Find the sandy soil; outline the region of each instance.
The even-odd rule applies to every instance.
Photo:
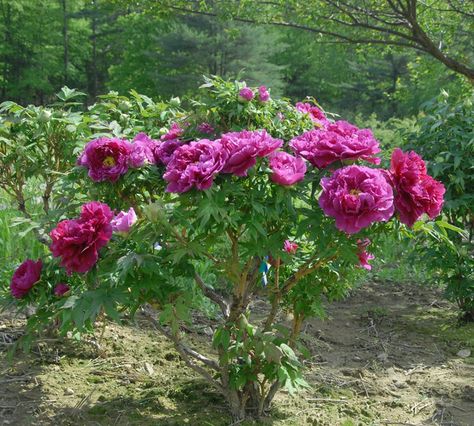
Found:
[[[283,392],[277,396],[271,417],[260,423],[275,425],[442,425],[463,426],[474,425],[474,325],[458,325],[455,308],[443,300],[439,291],[433,289],[385,283],[369,283],[354,291],[348,300],[330,305],[326,320],[311,320],[305,326],[303,340],[313,356],[306,360],[306,379],[313,387],[292,397]],[[142,320],[122,326],[107,324],[100,351],[91,343],[70,341],[46,340],[34,346],[29,354],[16,354],[10,364],[6,351],[22,331],[22,320],[4,316],[0,318],[0,408],[0,425],[230,425],[223,399],[210,387],[186,368],[170,344],[157,334]],[[212,331],[201,321],[189,337],[198,343]]]

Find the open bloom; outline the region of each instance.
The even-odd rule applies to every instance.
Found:
[[[83,152],[77,161],[78,165],[82,166],[88,169],[88,174],[92,180],[98,182],[107,180],[113,182],[117,181],[120,177],[127,172],[129,164],[129,160],[132,149],[130,143],[125,140],[114,138],[112,139],[103,137],[89,142],[85,147]]]
[[[298,111],[304,114],[308,114],[311,119],[314,123],[323,126],[330,123],[329,122],[323,111],[316,106],[308,103],[297,102],[295,107]]]
[[[173,155],[167,166],[166,171],[163,178],[169,182],[166,191],[180,193],[185,192],[194,187],[200,190],[209,189],[212,185],[215,176],[221,171],[225,164],[228,155],[219,142],[205,139],[180,146],[175,150]]]
[[[149,136],[142,132],[136,135],[132,142],[131,147],[130,145],[131,151],[129,161],[130,167],[137,168],[142,166],[145,164],[152,164],[155,162],[155,158],[154,154],[155,150],[159,145],[159,142],[150,138]]]
[[[335,171],[332,176],[321,179],[323,190],[318,202],[325,214],[336,219],[337,228],[349,234],[354,234],[376,222],[389,220],[394,213],[393,198],[393,191],[384,174],[381,170],[360,166],[352,165]]]
[[[166,141],[179,138],[184,132],[184,130],[182,129],[178,123],[173,123],[170,128],[168,132],[166,134],[162,135],[160,139],[163,141]]]
[[[266,102],[270,99],[270,95],[266,87],[264,86],[260,86],[258,90],[259,101],[262,102]]]
[[[371,270],[372,266],[368,263],[370,259],[371,260],[372,260],[376,257],[371,253],[367,252],[366,248],[371,244],[371,243],[370,239],[366,238],[365,239],[357,241],[358,250],[357,255],[359,259],[359,266],[364,269]]]
[[[285,251],[289,254],[295,254],[298,248],[298,244],[295,243],[290,241],[291,240],[285,240],[284,245],[284,251]]]
[[[67,293],[70,289],[70,288],[67,284],[63,283],[59,283],[55,286],[54,290],[54,294],[59,297],[62,296]]]
[[[113,232],[125,233],[129,232],[132,225],[137,221],[137,216],[132,206],[128,211],[129,212],[121,211],[112,219],[111,224]]]
[[[306,165],[304,159],[300,157],[295,157],[283,151],[278,151],[270,155],[270,167],[273,172],[271,176],[271,180],[280,185],[292,185],[302,180],[306,172]]]
[[[272,138],[265,130],[257,131],[249,131],[245,130],[240,132],[231,132],[222,134],[220,141],[223,148],[227,153],[227,160],[222,172],[225,173],[232,173],[241,177],[246,176],[248,169],[255,165],[257,157],[264,157],[270,154],[283,145],[283,140]]]
[[[239,91],[239,100],[247,102],[252,100],[254,98],[254,94],[252,90],[250,88],[246,87],[245,87]]]
[[[374,164],[380,164],[380,159],[373,156],[380,152],[379,144],[369,129],[359,129],[347,122],[343,121],[327,124],[326,128],[316,129],[306,132],[290,141],[290,145],[294,152],[306,159],[312,164],[319,168],[324,168],[337,161],[361,159]]]
[[[99,253],[99,249],[106,245],[112,235],[112,228],[110,223],[113,217],[113,213],[107,205],[99,202],[90,202],[82,206],[81,216],[77,219],[60,221],[56,228],[51,231],[50,235],[52,242],[50,248],[54,257],[61,257],[60,265],[66,268],[68,275],[73,272],[84,273],[88,271],[94,266],[98,259]]]
[[[10,288],[12,296],[18,299],[22,298],[28,294],[31,289],[40,279],[43,264],[41,260],[35,261],[28,259],[21,264],[15,271],[11,279]]]
[[[440,182],[434,179],[426,173],[426,165],[420,156],[414,152],[403,153],[402,149],[396,148],[392,154],[390,172],[391,181],[395,189],[395,207],[399,215],[400,221],[411,227],[425,212],[432,219],[439,215],[443,206],[445,189],[444,185]]]

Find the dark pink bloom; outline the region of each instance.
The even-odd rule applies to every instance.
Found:
[[[259,100],[261,102],[266,102],[270,99],[270,95],[266,87],[264,86],[260,86],[258,90]]]
[[[399,215],[400,221],[410,227],[425,213],[432,219],[439,215],[443,206],[445,189],[444,185],[426,174],[426,165],[420,156],[414,152],[403,153],[402,149],[396,148],[392,155],[390,173],[391,182],[395,189],[395,207]]]
[[[166,140],[160,143],[157,147],[154,152],[155,164],[160,165],[167,165],[171,159],[173,154],[175,150],[184,143],[177,139],[169,139],[171,140]]]
[[[197,128],[199,132],[203,133],[204,134],[210,134],[214,132],[214,129],[212,125],[206,122],[202,122],[204,123],[199,124]]]
[[[66,268],[69,275],[73,272],[84,273],[88,271],[94,266],[98,259],[100,248],[106,245],[112,235],[112,228],[110,223],[113,217],[113,213],[107,205],[99,202],[92,202],[83,205],[80,217],[77,219],[60,221],[56,228],[51,231],[50,235],[52,242],[50,248],[54,257],[61,257],[61,261],[60,265]]]
[[[380,164],[380,159],[373,156],[380,152],[379,144],[369,129],[359,129],[347,122],[343,121],[337,121],[334,123],[330,123],[324,128],[316,129],[306,132],[290,141],[290,145],[294,152],[306,159],[312,164],[319,168],[324,168],[337,161],[352,160],[356,160],[360,159],[375,164]]]
[[[259,131],[249,131],[245,130],[240,132],[231,132],[222,134],[220,141],[222,146],[228,155],[228,159],[222,171],[224,173],[231,173],[242,177],[247,175],[247,170],[255,165],[257,157],[264,157],[270,154],[283,145],[283,140],[272,138],[265,130]]]
[[[137,216],[132,206],[128,211],[129,212],[121,211],[112,219],[111,224],[113,232],[124,233],[128,233],[132,225],[137,221]]]
[[[175,192],[180,193],[185,192],[194,187],[200,190],[209,189],[212,185],[214,178],[223,168],[227,159],[228,154],[219,141],[211,141],[203,138],[203,140],[192,142],[177,148],[168,164],[163,178],[168,181],[167,192]]]
[[[152,164],[155,162],[154,153],[156,149],[159,145],[159,142],[150,138],[149,136],[144,133],[138,133],[135,137],[131,145],[131,151],[129,161],[129,166],[135,168],[141,167],[145,164]]]
[[[371,260],[372,260],[376,257],[371,253],[367,252],[366,249],[371,243],[370,239],[366,238],[363,240],[359,240],[357,241],[358,251],[359,265],[360,267],[368,270],[372,270],[372,266],[368,263],[370,259]]]
[[[113,182],[117,181],[120,177],[127,172],[129,164],[130,155],[132,151],[130,143],[121,139],[111,139],[103,137],[92,141],[88,143],[78,160],[78,165],[88,168],[88,174],[92,180],[98,182],[107,180]]]
[[[329,122],[323,111],[316,106],[309,103],[298,102],[295,107],[300,113],[308,114],[313,122],[322,126],[329,124]]]
[[[60,297],[67,293],[70,289],[70,288],[67,284],[63,283],[60,283],[56,285],[54,289],[54,294],[59,297]]]
[[[41,260],[35,261],[28,259],[21,264],[16,270],[13,275],[11,280],[10,287],[12,296],[18,299],[22,298],[27,295],[33,286],[40,280],[42,268],[43,265]]]
[[[179,138],[183,134],[184,130],[182,129],[178,123],[173,123],[170,128],[168,132],[166,134],[162,135],[160,139],[163,141],[166,141]]]
[[[254,98],[254,94],[252,90],[250,88],[246,87],[242,89],[241,89],[239,93],[239,99],[242,101],[250,101]]]
[[[354,234],[376,222],[388,221],[394,213],[393,196],[393,190],[382,171],[362,166],[351,165],[335,171],[332,175],[321,180],[323,191],[319,199],[319,203],[325,214],[336,219],[336,227],[349,234]]]
[[[287,253],[292,255],[295,254],[298,248],[298,244],[295,243],[290,241],[291,240],[285,240],[284,245],[284,251],[288,252]]]
[[[273,172],[271,176],[271,180],[280,185],[292,185],[304,179],[304,176],[306,172],[306,165],[304,159],[300,157],[295,157],[285,152],[279,151],[270,155],[270,167]]]

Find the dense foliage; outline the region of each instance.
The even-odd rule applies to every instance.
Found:
[[[71,332],[77,337],[93,329],[96,318],[102,314],[119,321],[123,314],[134,315],[138,310],[148,317],[162,334],[173,341],[183,360],[223,393],[235,419],[266,413],[276,392],[284,386],[291,391],[304,385],[298,355],[306,353],[298,338],[305,318],[321,314],[323,301],[343,297],[360,271],[370,268],[370,247],[384,234],[425,235],[449,243],[445,229],[455,228],[441,220],[433,221],[442,210],[444,186],[429,175],[423,160],[414,152],[393,151],[389,169],[367,166],[380,164],[380,146],[369,129],[360,129],[342,120],[333,121],[314,103],[293,104],[273,97],[266,87],[252,88],[243,83],[207,78],[199,97],[191,99],[184,108],[177,99],[161,104],[134,93],[131,100],[110,93],[86,112],[74,112],[77,92],[64,88],[60,106],[48,115],[48,108],[22,107],[13,103],[4,104],[2,157],[11,164],[2,177],[2,185],[21,205],[23,186],[18,176],[39,180],[44,190],[42,223],[32,227],[51,249],[37,260],[25,260],[14,272],[3,301],[25,308],[30,302],[37,305],[36,314],[29,318],[26,343],[40,327],[56,323],[61,333]],[[189,346],[181,329],[198,310],[213,314],[214,335],[206,355]],[[264,301],[263,319],[252,314],[255,300]],[[32,167],[45,154],[42,149],[51,149],[40,168]],[[28,222],[37,218],[21,206]],[[278,313],[283,310],[291,315],[290,324]]]

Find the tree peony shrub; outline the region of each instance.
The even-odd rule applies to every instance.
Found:
[[[131,130],[125,127],[119,139],[104,139],[87,144],[78,168],[72,169],[64,184],[69,202],[60,215],[75,218],[77,205],[83,204],[80,217],[50,224],[51,255],[41,259],[48,266],[40,281],[18,302],[21,307],[36,300],[42,308],[31,322],[48,324],[58,318],[62,333],[73,330],[77,333],[90,331],[99,312],[119,322],[122,313],[145,315],[162,335],[171,340],[187,366],[201,375],[223,395],[235,422],[267,414],[275,394],[284,387],[291,392],[304,385],[301,357],[307,352],[298,339],[305,319],[320,314],[323,302],[345,294],[358,274],[369,268],[368,237],[375,252],[379,234],[393,232],[415,233],[397,222],[395,200],[416,185],[423,185],[422,200],[416,192],[409,201],[433,217],[440,204],[440,185],[402,179],[422,172],[419,161],[403,161],[403,168],[396,161],[391,171],[352,163],[365,160],[375,165],[379,146],[370,133],[344,122],[330,123],[316,130],[313,117],[286,101],[270,98],[265,101],[241,103],[242,83],[207,78],[192,111],[172,109],[146,111],[157,120],[167,116],[168,122],[155,127],[141,117]],[[182,330],[192,327],[192,311],[209,309],[213,305],[213,336],[203,354],[198,351]],[[143,141],[148,161],[137,161],[129,171],[131,148]],[[416,222],[416,232],[439,237],[437,223]],[[267,302],[263,320],[252,315],[254,299]],[[202,139],[202,123],[209,123],[216,138]],[[68,289],[56,285],[67,277]],[[154,145],[152,165],[148,149]],[[26,288],[38,280],[28,278]],[[122,212],[114,217],[111,209]],[[252,94],[258,90],[247,88]]]

